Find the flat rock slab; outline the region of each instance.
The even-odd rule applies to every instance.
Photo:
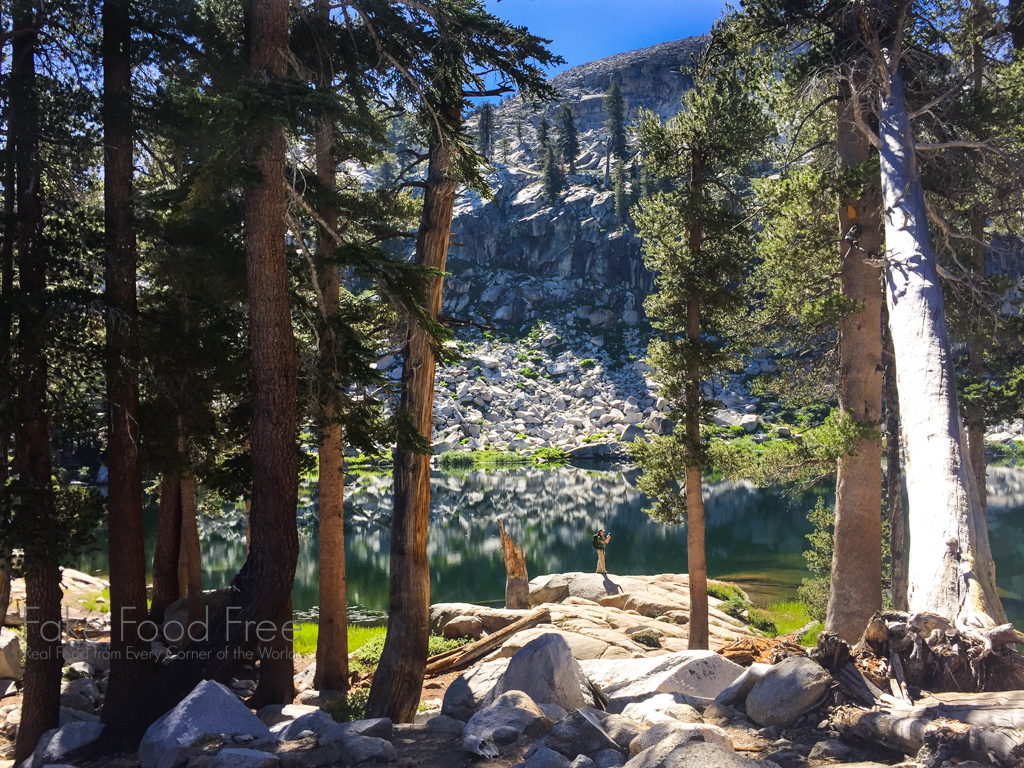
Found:
[[[628,660],[596,660],[580,662],[585,674],[614,702],[618,702],[621,708],[634,701],[641,701],[660,693],[682,694],[704,704],[709,703],[743,673],[742,667],[711,651],[682,651],[651,657]]]
[[[686,742],[681,744],[669,741],[644,751],[626,763],[626,768],[778,768],[777,764],[770,761],[745,758],[725,747],[715,744]]]
[[[562,630],[549,627],[541,626],[519,632],[511,637],[499,650],[498,655],[502,657],[511,657],[522,648],[535,639],[544,635],[558,635],[564,639],[574,659],[600,659],[609,647],[609,643],[580,632]]]

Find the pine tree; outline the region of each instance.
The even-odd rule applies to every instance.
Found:
[[[625,123],[625,101],[618,82],[614,80],[603,98],[603,105],[606,118],[605,127],[608,138],[609,153],[621,160],[627,159],[627,145]]]
[[[408,324],[404,334],[401,414],[411,431],[394,449],[394,507],[391,530],[390,591],[388,632],[367,705],[368,715],[409,723],[416,717],[428,650],[429,592],[426,540],[430,502],[430,462],[427,453],[433,422],[436,340],[430,337],[431,324],[436,322],[441,306],[445,268],[455,197],[460,183],[485,190],[474,153],[468,152],[462,117],[466,97],[498,94],[477,91],[481,70],[500,73],[502,93],[516,88],[535,101],[555,95],[543,76],[541,67],[559,60],[546,49],[544,41],[491,16],[477,0],[457,4],[440,4],[437,9],[437,27],[424,30],[429,39],[422,48],[426,82],[412,90],[408,97],[418,100],[424,92],[430,94],[430,110],[423,105],[423,127],[428,135],[428,168],[424,185],[423,206],[413,263],[435,271],[423,298],[424,324]]]
[[[548,146],[543,150],[542,161],[542,183],[544,190],[545,198],[553,205],[558,203],[560,194],[565,184],[565,180],[552,148]]]
[[[627,227],[630,221],[630,217],[629,212],[630,202],[626,187],[624,165],[620,160],[616,165],[613,175],[614,194],[615,212],[619,227]]]
[[[105,286],[107,301],[107,394],[110,423],[107,462],[109,473],[108,514],[111,617],[111,657],[110,676],[103,709],[103,719],[109,721],[118,708],[136,691],[149,672],[149,644],[139,636],[139,629],[146,618],[146,576],[139,418],[139,347],[137,321],[137,252],[133,202],[135,138],[131,79],[132,69],[131,25],[128,0],[104,0],[102,13],[103,33],[104,204],[107,263]]]
[[[538,122],[537,133],[538,156],[542,156],[545,151],[551,147],[550,130],[550,125],[546,117],[543,114]]]
[[[715,402],[702,393],[701,382],[726,369],[737,352],[735,334],[729,331],[728,318],[745,308],[744,284],[751,239],[747,223],[737,214],[734,193],[723,194],[747,165],[765,151],[772,132],[762,106],[750,95],[749,67],[737,62],[729,52],[709,47],[693,68],[694,87],[683,96],[683,110],[666,124],[648,112],[641,121],[641,145],[654,170],[671,188],[643,201],[633,213],[643,241],[645,262],[655,275],[656,292],[647,300],[646,311],[661,334],[651,345],[650,359],[665,381],[664,393],[682,424],[673,435],[632,444],[631,453],[644,471],[637,486],[656,501],[648,513],[667,524],[686,521],[690,597],[689,648],[708,648],[707,577],[704,544],[704,517],[701,485],[702,467],[708,463],[708,445],[701,439],[700,426]]]
[[[494,118],[493,105],[489,102],[484,102],[480,107],[478,111],[478,145],[480,154],[490,162],[493,148]]]
[[[557,151],[568,168],[569,174],[575,174],[575,162],[580,150],[579,140],[575,122],[575,116],[571,107],[564,103],[558,113],[558,128]]]

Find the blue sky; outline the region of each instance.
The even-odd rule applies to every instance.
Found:
[[[566,68],[611,55],[689,36],[708,32],[712,24],[722,13],[726,4],[725,0],[485,0],[486,8],[496,16],[514,24],[528,27],[532,33],[552,40],[551,50],[566,59],[567,65],[552,70],[552,74]]]

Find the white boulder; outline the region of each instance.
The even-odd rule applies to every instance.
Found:
[[[204,737],[217,736],[251,736],[258,739],[271,739],[271,733],[267,726],[226,687],[214,681],[208,680],[202,682],[173,709],[159,719],[148,728],[139,746],[139,762],[143,768],[172,768],[176,765],[180,752]]]

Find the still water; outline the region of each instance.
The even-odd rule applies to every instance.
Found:
[[[596,561],[590,536],[602,527],[612,535],[607,554],[609,572],[624,574],[686,572],[686,526],[654,523],[643,511],[648,499],[635,488],[637,470],[615,465],[592,465],[584,467],[502,469],[433,475],[428,552],[432,601],[498,602],[503,599],[505,576],[497,524],[501,518],[510,534],[523,544],[530,575],[593,569]],[[806,517],[819,496],[812,493],[789,495],[776,488],[760,488],[744,483],[720,482],[705,486],[707,560],[709,576],[739,582],[758,604],[794,599],[801,579],[808,575],[803,555],[811,527]],[[387,580],[392,487],[390,476],[351,476],[346,486],[346,556],[349,600],[353,611],[384,611],[387,607]],[[989,468],[990,533],[1004,605],[1018,627],[1024,623],[1024,468]],[[245,560],[244,511],[237,506],[206,510],[201,520],[204,589],[226,586]],[[293,597],[298,614],[313,613],[318,602],[315,483],[304,484],[300,500],[301,547]],[[83,554],[78,567],[93,573],[106,573],[106,536],[99,532],[95,548]],[[155,542],[156,512],[154,499],[147,507],[147,546],[150,563]]]

